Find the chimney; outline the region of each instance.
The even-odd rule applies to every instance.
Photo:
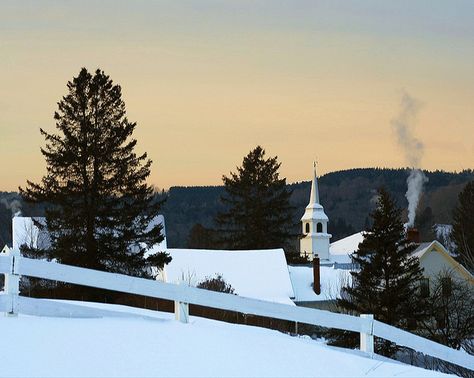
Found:
[[[415,228],[412,227],[407,229],[407,236],[406,234],[408,241],[409,241],[413,243],[420,244],[420,235],[419,231]]]
[[[316,254],[313,259],[313,288],[314,292],[318,295],[321,293],[320,276],[320,258]]]

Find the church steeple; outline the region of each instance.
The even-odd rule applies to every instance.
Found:
[[[313,164],[313,177],[311,185],[311,190],[309,202],[301,219],[302,225],[302,232],[303,236],[300,240],[300,253],[303,255],[310,255],[311,258],[318,254],[321,260],[329,260],[329,242],[331,235],[327,233],[327,225],[329,220],[320,201],[318,181],[315,161]]]
[[[316,167],[316,162],[313,162],[313,176],[311,189],[310,200],[309,205],[320,205],[319,192],[317,176]]]

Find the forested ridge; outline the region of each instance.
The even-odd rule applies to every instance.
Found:
[[[328,173],[319,178],[320,198],[329,219],[329,232],[333,234],[333,241],[357,231],[365,229],[369,221],[369,214],[375,203],[377,188],[384,186],[391,192],[398,205],[405,209],[407,204],[405,197],[409,169],[361,168]],[[210,186],[188,187],[177,186],[158,194],[167,198],[162,210],[166,221],[166,231],[169,247],[186,247],[190,229],[198,222],[206,227],[214,227],[214,216],[225,207],[220,200],[224,190],[224,186]],[[433,223],[452,223],[452,211],[456,204],[459,193],[467,182],[474,180],[474,170],[465,170],[458,173],[439,171],[424,171],[429,180],[425,186],[418,210],[417,225],[421,229],[423,238],[428,239],[433,237],[430,231]],[[0,245],[11,244],[11,217],[14,212],[21,210],[23,215],[42,215],[45,208],[28,206],[22,202],[18,194],[14,192],[0,192]],[[299,230],[299,220],[308,201],[310,189],[310,180],[287,185],[292,190],[291,203],[295,208],[294,219],[295,235]]]

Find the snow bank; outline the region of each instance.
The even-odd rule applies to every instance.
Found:
[[[294,295],[283,249],[242,251],[208,250],[186,249],[167,249],[172,258],[171,263],[165,266],[164,279],[170,283],[178,283],[183,281],[188,284],[195,286],[207,277],[213,277],[217,274],[221,274],[226,281],[235,289],[235,293],[240,296],[294,305],[291,299]]]
[[[356,353],[329,347],[310,339],[293,337],[271,330],[232,324],[192,317],[189,325],[170,320],[171,314],[142,310],[143,315],[148,314],[156,319],[116,318],[83,319],[30,317],[21,315],[17,318],[0,317],[0,333],[9,347],[2,348],[0,376],[17,377],[126,377],[130,376],[149,377],[181,377],[185,376],[202,377],[247,377],[251,376],[274,377],[326,377],[330,376],[347,377],[361,376],[376,377],[426,377],[443,376],[438,373],[417,368],[384,359],[369,359]]]

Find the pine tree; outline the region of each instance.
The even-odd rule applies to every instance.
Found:
[[[139,155],[134,152],[137,141],[131,137],[136,125],[126,118],[125,104],[121,97],[121,86],[113,84],[112,80],[102,71],[98,69],[93,76],[84,67],[75,78],[67,84],[68,92],[58,104],[54,117],[58,133],[53,134],[40,130],[46,141],[46,147],[41,149],[47,165],[47,172],[40,183],[27,182],[27,187],[19,190],[25,200],[32,203],[47,203],[46,218],[46,227],[51,239],[51,247],[42,251],[26,251],[31,254],[57,260],[62,263],[106,271],[145,277],[151,277],[151,266],[162,266],[171,260],[168,254],[162,252],[145,260],[144,253],[147,248],[163,240],[162,225],[152,223],[162,203],[155,199],[152,187],[145,184],[150,172],[151,161],[146,153]]]
[[[459,195],[457,207],[453,210],[453,237],[457,245],[460,262],[469,270],[474,273],[474,181],[470,181],[464,188]]]
[[[424,318],[422,302],[419,288],[419,284],[422,279],[422,269],[417,258],[411,255],[415,246],[406,239],[404,226],[401,220],[401,210],[397,208],[393,200],[385,189],[380,189],[376,208],[371,214],[372,226],[364,235],[364,240],[360,243],[357,251],[352,255],[354,263],[359,265],[359,270],[352,272],[352,285],[343,288],[342,299],[338,300],[338,306],[347,312],[359,314],[374,314],[375,319],[405,329],[410,329],[414,327],[416,322]],[[393,345],[387,342],[382,342],[379,346],[379,350],[384,354],[391,354],[394,350]]]
[[[277,161],[277,157],[265,158],[265,152],[262,147],[258,146],[244,157],[242,166],[237,168],[236,174],[231,172],[229,177],[223,176],[223,180],[225,187],[225,193],[221,198],[223,202],[227,206],[227,210],[218,214],[215,220],[220,228],[223,243],[226,247],[234,249],[260,249],[284,247],[291,236],[292,216],[293,209],[290,205],[289,200],[291,193],[286,187],[286,179],[279,177],[278,171],[281,164]]]

